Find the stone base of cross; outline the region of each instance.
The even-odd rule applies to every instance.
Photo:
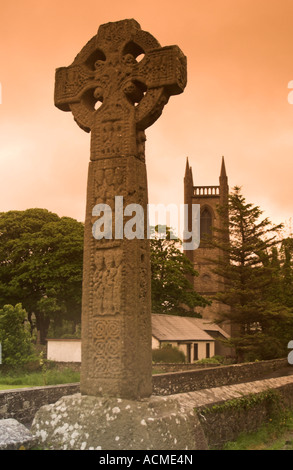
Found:
[[[77,394],[63,397],[56,403],[42,407],[38,412],[32,424],[31,430],[40,447],[51,450],[74,450],[129,451],[129,459],[135,458],[132,450],[179,451],[198,450],[208,450],[208,442],[198,416],[194,410],[196,403],[191,393],[163,397],[153,396],[140,400],[133,400],[110,397],[99,397]],[[95,455],[98,460],[100,454]],[[101,455],[105,455],[104,451]]]

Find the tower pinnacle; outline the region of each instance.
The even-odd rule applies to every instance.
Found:
[[[223,177],[227,178],[226,170],[225,165],[224,155],[223,157],[222,155],[222,159],[221,172],[220,177],[223,178]]]

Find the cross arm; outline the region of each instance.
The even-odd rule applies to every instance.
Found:
[[[149,52],[137,67],[137,79],[144,82],[148,89],[162,87],[164,87],[169,96],[179,94],[183,92],[187,82],[187,59],[178,46],[167,46],[161,48],[155,49]]]
[[[64,111],[70,111],[70,104],[77,102],[79,102],[83,94],[88,90],[92,89],[94,86],[93,74],[80,64],[76,65],[72,65],[68,67],[61,67],[56,70],[55,79],[55,91],[54,96],[55,106]]]
[[[171,95],[179,94],[183,92],[187,82],[187,59],[178,46],[167,46],[162,48],[151,50],[138,65],[134,75],[136,75],[135,79],[145,84],[147,88],[145,95],[136,108],[136,120],[138,129],[144,130],[155,122],[161,114],[164,107],[167,103]]]

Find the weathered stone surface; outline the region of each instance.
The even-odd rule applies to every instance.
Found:
[[[84,450],[88,449],[103,450],[207,450],[207,444],[198,417],[188,403],[174,397],[152,397],[137,401],[124,399],[86,396],[76,394],[71,396],[63,397],[55,404],[42,407],[37,414],[32,425],[32,431],[39,440],[39,444],[47,448],[67,450]]]
[[[4,419],[0,421],[0,450],[17,450],[21,447],[25,449],[29,449],[33,447],[37,442],[37,440],[32,434],[25,426],[14,419]]]
[[[293,369],[288,363],[287,358],[281,359],[270,360],[251,363],[236,364],[225,366],[210,367],[205,369],[189,371],[174,372],[170,374],[157,374],[153,376],[153,394],[158,395],[170,395],[190,392],[202,389],[206,389],[246,382],[250,382],[263,379],[270,376],[292,375]]]
[[[194,406],[197,411],[200,420],[208,443],[209,448],[221,448],[228,441],[233,441],[242,433],[249,433],[255,431],[262,425],[270,421],[281,412],[285,414],[286,408],[292,411],[293,405],[293,375],[275,378],[214,388],[183,394],[177,398],[188,402],[190,406]],[[206,412],[209,408],[212,412]]]
[[[74,384],[64,384],[49,386],[37,387],[33,387],[0,391],[0,419],[6,419],[11,418],[15,419],[21,423],[28,426],[31,424],[35,414],[39,409],[43,405],[56,402],[60,398],[65,395],[71,395],[80,391],[80,386],[78,382]]]
[[[92,395],[103,395],[132,398],[148,396],[152,393],[151,376],[151,316],[149,248],[148,240],[106,239],[96,240],[92,233],[93,224],[97,218],[92,216],[92,210],[96,203],[104,203],[111,207],[115,227],[115,195],[124,196],[124,207],[129,204],[138,203],[146,210],[147,200],[147,188],[145,164],[134,157],[99,160],[90,163],[89,170],[86,220],[85,225],[82,336],[81,393]]]
[[[216,404],[224,403],[226,401],[264,392],[270,390],[290,390],[288,397],[287,402],[293,404],[293,397],[292,393],[293,387],[293,375],[290,376],[286,376],[255,381],[217,387],[213,387],[205,389],[189,392],[191,393],[182,393],[175,395],[181,402],[195,408],[199,410],[205,407],[212,406]]]
[[[83,130],[92,132],[91,160],[110,157],[137,156],[144,158],[143,140],[144,141],[143,131],[157,120],[171,95],[182,93],[186,85],[186,58],[177,46],[161,47],[158,41],[149,33],[141,30],[140,25],[132,19],[104,24],[100,26],[98,32],[82,49],[70,66],[58,68],[56,72],[55,104],[60,110],[72,112],[77,123]],[[145,55],[139,62],[137,58],[141,54]],[[97,109],[97,103],[102,105]]]
[[[139,24],[132,19],[101,25],[96,35],[86,44],[70,66],[57,69],[55,87],[55,104],[60,110],[72,112],[75,120],[82,129],[91,133],[91,145],[85,227],[82,317],[82,345],[81,392],[86,395],[113,396],[132,399],[149,396],[152,392],[151,373],[151,293],[149,241],[147,237],[147,179],[145,163],[145,129],[157,120],[171,95],[182,93],[186,84],[186,58],[177,46],[161,47],[157,40],[147,32],[142,31]],[[99,215],[92,209],[104,203],[111,211],[113,232],[111,237],[99,239],[93,236],[93,228]],[[131,214],[125,214],[125,208],[137,203],[143,210],[143,237],[134,235],[134,240],[124,236],[123,230]],[[117,210],[115,203],[115,196],[123,198],[122,206]],[[122,215],[122,223],[118,226],[117,221]],[[120,231],[122,225],[122,237]]]

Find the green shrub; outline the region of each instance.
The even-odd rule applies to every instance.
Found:
[[[185,361],[185,354],[176,347],[171,347],[173,346],[169,344],[165,344],[161,348],[152,350],[152,359],[154,363],[184,363]]]
[[[225,360],[225,358],[221,356],[214,356],[210,358],[206,358],[196,361],[196,364],[223,364]]]
[[[11,305],[5,305],[0,311],[0,340],[2,347],[2,362],[4,365],[17,366],[21,365],[31,360],[34,356],[34,352],[31,333],[30,330],[30,326],[27,320],[27,312],[23,309],[21,304],[17,304],[15,307]]]

